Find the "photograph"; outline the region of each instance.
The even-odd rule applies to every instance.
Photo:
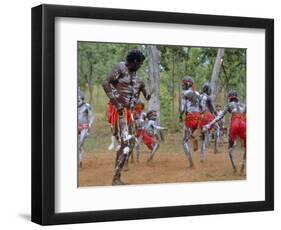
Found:
[[[274,19],[264,18],[153,11],[145,10],[101,8],[81,6],[47,5],[32,7],[32,179],[32,221],[43,225],[189,216],[274,210],[274,91]]]
[[[77,167],[78,187],[122,185],[130,185],[224,181],[239,180],[246,180],[246,105],[247,98],[246,85],[246,71],[247,49],[241,48],[177,46],[173,45],[118,43],[83,41],[77,41]]]

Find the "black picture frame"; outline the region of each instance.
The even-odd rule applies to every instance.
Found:
[[[274,204],[274,23],[273,19],[239,17],[179,13],[100,8],[54,5],[42,5],[32,8],[32,210],[32,221],[42,225],[65,224],[92,222],[155,218],[217,214],[274,210]],[[265,96],[265,163],[265,201],[260,201],[196,205],[188,205],[167,207],[145,208],[97,211],[64,213],[55,213],[55,105],[55,29],[55,17],[63,17],[97,19],[119,20],[145,22],[183,24],[248,28],[259,28],[265,30]]]

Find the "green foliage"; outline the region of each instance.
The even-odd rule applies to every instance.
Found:
[[[230,89],[234,89],[237,90],[240,97],[240,100],[245,101],[246,99],[246,50],[244,49],[225,49],[225,53],[223,61],[223,68],[220,75],[220,85],[222,89],[225,89],[225,96]]]
[[[78,84],[82,90],[90,89],[89,85],[99,85],[104,80],[111,70],[115,64],[121,61],[124,61],[129,50],[134,49],[139,49],[144,50],[144,45],[128,44],[118,44],[106,43],[84,42],[78,42]],[[147,59],[143,65],[143,66],[138,72],[139,77],[143,79],[147,79]]]

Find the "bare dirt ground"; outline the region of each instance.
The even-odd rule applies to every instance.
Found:
[[[187,159],[183,152],[179,135],[170,134],[167,138],[165,142],[162,142],[158,151],[154,157],[153,161],[148,164],[146,160],[148,152],[145,146],[142,144],[142,151],[140,161],[139,163],[129,163],[129,171],[122,171],[122,179],[129,184],[147,184],[164,183],[187,182],[215,181],[232,180],[242,180],[246,179],[245,173],[241,174],[242,173],[233,174],[232,169],[227,151],[227,143],[223,144],[219,148],[220,153],[214,154],[213,151],[213,142],[206,150],[206,158],[203,164],[201,163],[199,157],[199,151],[193,152],[193,155],[195,166],[194,168],[189,168]],[[78,176],[78,186],[92,186],[111,185],[114,169],[115,155],[115,151],[109,152],[106,145],[102,148],[98,148],[95,152],[86,152],[84,160],[83,167],[79,169]],[[240,162],[241,164],[243,150],[241,147],[237,146],[236,155],[236,162],[240,169]]]

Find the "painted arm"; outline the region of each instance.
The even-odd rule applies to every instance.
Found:
[[[205,132],[210,129],[210,127],[222,119],[229,110],[229,105],[226,105],[223,111],[216,116],[214,120],[213,120],[208,124],[203,127],[203,132]]]
[[[156,121],[152,121],[154,122],[151,122],[151,126],[156,130],[163,130],[168,128],[157,125]]]
[[[186,110],[186,104],[187,102],[183,93],[182,93],[181,97],[180,106],[180,114],[179,118],[181,122],[183,119],[183,117],[182,117],[184,113]]]
[[[156,125],[153,125],[154,128],[158,130],[162,130],[167,129],[167,128]]]
[[[117,91],[115,87],[114,89],[114,83],[117,81],[121,74],[121,70],[119,65],[116,65],[111,72],[107,77],[102,83],[103,88],[106,94],[110,100],[115,106],[117,109],[118,110],[122,110],[123,108],[123,106],[119,103],[118,102],[116,97],[116,93],[113,93]]]

